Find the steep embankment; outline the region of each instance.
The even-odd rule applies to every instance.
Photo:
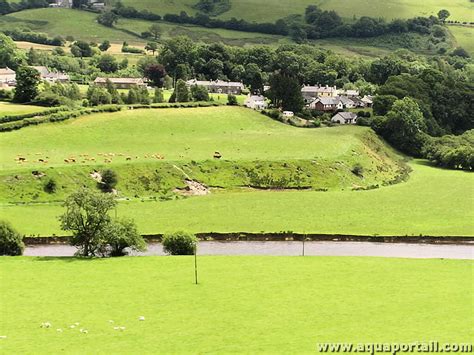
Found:
[[[399,182],[407,177],[407,168],[399,156],[369,129],[360,127],[341,127],[310,129],[295,128],[274,121],[256,112],[243,108],[216,107],[210,108],[142,110],[93,115],[66,122],[30,127],[0,135],[0,167],[0,201],[4,203],[60,201],[80,186],[96,187],[98,174],[105,169],[113,169],[119,177],[117,188],[119,198],[167,199],[183,196],[181,189],[189,188],[190,179],[210,188],[231,189],[238,188],[340,190],[368,189]],[[57,190],[52,194],[45,191],[45,184],[53,179]]]

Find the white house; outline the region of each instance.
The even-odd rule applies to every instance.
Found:
[[[338,98],[332,97],[320,97],[310,103],[309,107],[314,110],[322,111],[323,112],[328,111],[332,111],[341,110],[345,107],[344,106],[343,102]]]
[[[372,98],[373,100],[372,96],[369,96],[368,95],[364,96],[361,100],[365,105],[365,107],[372,107],[373,102]]]
[[[265,97],[261,95],[249,95],[244,102],[244,105],[249,108],[259,110],[267,109],[268,105],[265,101]]]
[[[289,118],[294,116],[294,112],[292,111],[283,111],[283,113],[282,113],[285,118]]]
[[[5,68],[0,68],[0,85],[15,85],[16,83],[16,72],[11,69],[7,67]]]
[[[352,112],[339,112],[331,118],[331,122],[341,124],[356,124],[357,120],[357,114],[356,114]]]
[[[304,85],[301,90],[302,94],[303,97],[306,103],[312,102],[315,99],[319,97],[333,97],[337,96],[337,89],[334,85],[333,87],[329,86],[316,86]]]

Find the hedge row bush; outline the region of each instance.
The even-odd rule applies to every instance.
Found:
[[[0,221],[0,255],[6,255],[13,256],[22,255],[24,250],[25,246],[23,242],[23,236],[16,232],[10,224],[4,221]]]
[[[0,124],[3,123],[18,121],[28,118],[36,117],[41,116],[45,116],[62,111],[69,111],[70,109],[71,108],[63,107],[57,107],[59,108],[54,108],[38,112],[24,114],[14,115],[10,115],[2,117],[0,117]]]

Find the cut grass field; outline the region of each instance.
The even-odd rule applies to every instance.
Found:
[[[19,115],[40,112],[47,109],[47,107],[38,106],[30,105],[17,104],[9,102],[4,102],[0,101],[0,117],[2,117],[12,115]]]
[[[2,306],[0,321],[0,346],[3,353],[98,353],[133,354],[139,349],[143,353],[317,353],[317,344],[325,342],[394,343],[429,341],[468,343],[472,340],[473,263],[469,261],[310,257],[198,257],[200,285],[193,284],[193,257],[144,257],[102,260],[81,260],[69,258],[4,258],[0,259],[0,302]],[[52,328],[40,328],[42,322],[51,322]],[[114,330],[115,325],[125,327],[124,331]],[[87,329],[88,333],[81,333],[79,329]],[[77,322],[79,326],[68,328]]]
[[[326,10],[334,10],[343,17],[350,19],[363,16],[382,17],[388,19],[436,15],[440,9],[449,9],[452,20],[463,21],[472,21],[472,14],[474,10],[474,5],[467,0],[426,0],[422,1],[404,0],[394,0],[387,2],[376,0],[354,0],[349,2],[345,0],[269,0],[265,1],[257,0],[231,0],[231,9],[218,17],[228,19],[235,17],[257,22],[272,22],[278,19],[283,18],[291,14],[303,14],[305,9],[309,5],[317,5]],[[145,9],[162,15],[168,13],[178,14],[183,10],[189,14],[193,14],[197,11],[192,7],[197,0],[123,0],[124,4],[140,9]]]

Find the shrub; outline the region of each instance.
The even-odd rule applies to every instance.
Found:
[[[127,255],[127,249],[131,251],[145,251],[147,246],[145,240],[139,233],[133,220],[127,219],[120,219],[122,220],[111,221],[106,231],[104,239],[105,242],[104,251],[101,253],[105,256],[118,257]]]
[[[0,255],[8,255],[13,256],[22,255],[24,250],[25,246],[23,242],[23,237],[17,232],[13,228],[10,224],[4,221],[0,221]]]
[[[235,106],[238,105],[237,97],[235,95],[229,94],[227,97],[227,104],[231,106]]]
[[[57,186],[56,181],[52,178],[51,178],[45,183],[44,187],[44,191],[51,194],[56,192]]]
[[[162,240],[163,248],[164,252],[170,255],[193,255],[195,251],[197,244],[197,237],[193,234],[182,232],[175,232],[177,233],[169,234],[165,235]]]
[[[357,163],[353,166],[352,170],[352,173],[360,177],[364,176],[363,175],[364,170],[361,164]]]
[[[111,192],[115,187],[118,181],[117,174],[112,170],[108,169],[103,171],[101,175],[102,175],[101,183],[99,185],[100,189],[105,192]]]

